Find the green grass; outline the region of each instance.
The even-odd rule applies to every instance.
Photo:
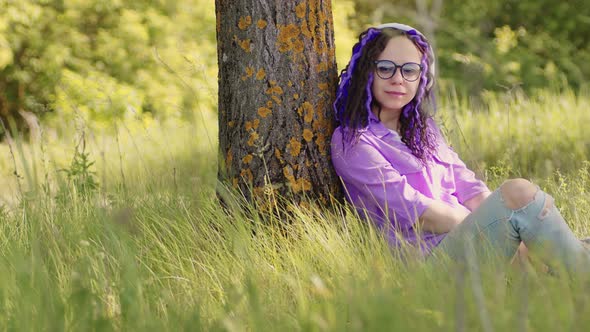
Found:
[[[428,330],[586,330],[590,323],[589,283],[585,279],[572,282],[529,269],[524,272],[493,262],[468,269],[448,262],[401,261],[380,236],[345,205],[330,211],[315,208],[295,210],[290,226],[280,225],[273,219],[262,220],[252,205],[244,204],[225,212],[214,198],[217,172],[215,114],[206,115],[191,124],[156,124],[151,127],[119,125],[119,135],[107,136],[86,132],[86,151],[99,189],[86,192],[59,169],[71,169],[78,136],[58,140],[46,132],[38,145],[13,144],[13,155],[6,144],[0,146],[0,300],[0,326],[6,330],[214,330],[227,331],[300,330],[313,331]],[[535,98],[492,96],[484,109],[450,97],[441,99],[440,117],[450,141],[469,164],[483,175],[493,188],[509,177],[519,175],[531,178],[554,196],[564,215],[578,236],[589,234],[587,193],[590,189],[587,139],[584,128],[590,96],[542,94]],[[16,163],[19,179],[13,174]]]

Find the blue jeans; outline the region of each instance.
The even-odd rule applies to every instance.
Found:
[[[574,235],[553,203],[553,198],[539,189],[536,193],[532,201],[521,208],[514,210],[506,207],[499,188],[491,194],[487,199],[460,224],[452,230],[446,236],[432,252],[435,255],[441,252],[448,255],[455,260],[469,260],[468,254],[479,259],[484,257],[499,256],[509,261],[514,255],[521,241],[526,245],[531,255],[538,257],[552,269],[561,263],[569,273],[590,273],[590,253]]]

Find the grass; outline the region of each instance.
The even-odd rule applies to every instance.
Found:
[[[361,220],[345,204],[329,211],[316,208],[296,209],[290,225],[280,225],[271,219],[263,220],[248,203],[224,212],[215,199],[216,172],[215,115],[206,116],[192,124],[157,124],[150,128],[119,125],[117,136],[85,132],[85,150],[80,150],[81,133],[66,139],[53,138],[47,132],[38,145],[13,144],[12,155],[6,143],[0,147],[0,248],[0,326],[7,330],[200,330],[225,331],[304,330],[308,331],[463,330],[586,330],[590,323],[589,280],[568,281],[529,269],[524,272],[493,262],[469,268],[445,262],[402,261],[386,244],[381,235]],[[520,96],[490,96],[483,108],[452,97],[442,98],[439,116],[447,135],[460,155],[494,187],[508,177],[518,175],[531,178],[553,195],[576,235],[589,235],[587,193],[590,189],[587,137],[580,124],[585,123],[590,96],[567,93],[556,95],[547,92],[531,99]],[[95,163],[80,173],[94,178],[100,186],[86,192],[61,169],[72,171],[76,147]],[[15,163],[20,179],[13,174]]]

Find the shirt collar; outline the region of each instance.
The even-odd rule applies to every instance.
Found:
[[[387,135],[391,134],[389,129],[384,126],[381,122],[374,114],[374,113],[369,111],[368,118],[368,128],[372,133],[380,138],[382,138]]]

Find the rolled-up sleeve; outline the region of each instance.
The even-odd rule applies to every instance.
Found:
[[[458,155],[447,143],[439,127],[435,124],[433,120],[430,120],[429,124],[434,131],[438,143],[437,153],[439,158],[448,164],[452,171],[455,184],[455,191],[453,194],[462,205],[470,199],[481,193],[491,192],[484,182],[476,178],[475,173],[468,168]]]
[[[467,168],[465,164],[451,148],[447,147],[448,153],[453,161],[452,166],[452,170],[455,181],[456,190],[455,195],[460,203],[463,204],[470,199],[481,193],[487,192],[491,192],[482,180],[477,179],[474,172]]]
[[[366,213],[372,218],[379,222],[388,221],[397,229],[406,231],[412,228],[417,220],[433,201],[433,200],[415,189],[408,183],[406,177],[398,172],[376,147],[362,140],[354,145],[348,145],[344,149],[338,136],[334,138],[333,143],[340,141],[332,146],[332,159],[336,172],[343,180],[348,197],[358,210]]]

